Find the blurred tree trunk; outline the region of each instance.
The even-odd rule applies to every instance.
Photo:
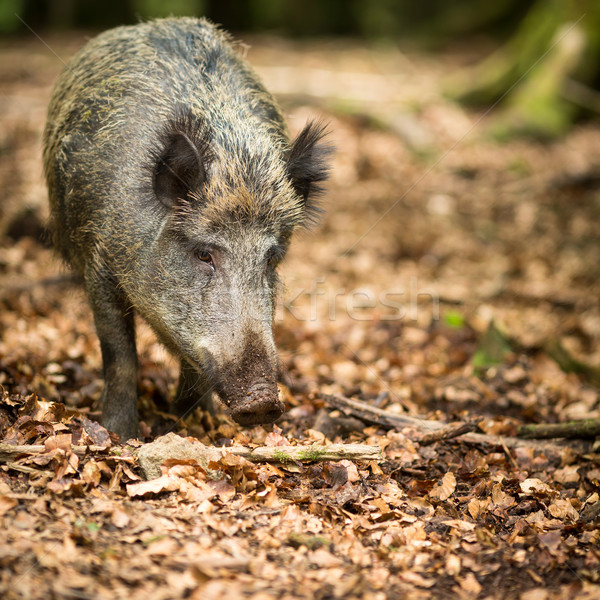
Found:
[[[584,84],[593,84],[598,76],[600,65],[600,2],[596,0],[537,0],[516,31],[506,44],[488,58],[450,79],[447,90],[450,95],[464,102],[481,105],[499,103],[500,114],[496,122],[496,133],[501,136],[524,133],[546,138],[563,134],[583,108],[596,111],[600,110],[596,94]]]

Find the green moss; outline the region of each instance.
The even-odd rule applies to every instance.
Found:
[[[327,451],[323,450],[324,449],[309,448],[307,450],[300,452],[299,456],[299,460],[308,462],[313,461],[317,461],[321,459]]]
[[[274,452],[274,456],[276,460],[283,463],[290,462],[291,462],[291,458],[282,451],[276,450]]]

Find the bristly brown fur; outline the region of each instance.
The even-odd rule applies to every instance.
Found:
[[[105,386],[102,396],[104,424],[125,438],[138,435],[137,388],[137,359],[133,310],[144,318],[167,348],[181,359],[181,376],[175,406],[186,411],[200,403],[209,409],[213,390],[217,390],[237,421],[245,425],[271,421],[283,411],[276,383],[277,357],[272,330],[277,263],[287,249],[294,228],[314,220],[318,210],[315,200],[327,175],[330,147],[323,143],[325,126],[311,122],[292,143],[280,109],[247,63],[234,50],[227,35],[204,19],[171,18],[109,30],[88,43],[72,60],[59,78],[50,104],[44,138],[44,160],[56,245],[82,278],[93,310],[103,358]]]
[[[316,223],[322,211],[317,201],[325,190],[322,184],[329,176],[329,160],[334,148],[324,141],[329,132],[325,123],[313,121],[307,124],[284,153],[286,171],[277,176],[267,158],[232,156],[227,161],[227,169],[221,170],[219,180],[209,181],[209,167],[217,158],[218,150],[213,144],[213,133],[207,123],[188,108],[179,106],[163,128],[159,136],[156,149],[152,153],[146,168],[151,169],[154,192],[158,195],[156,179],[161,170],[168,170],[182,186],[171,191],[173,204],[183,205],[189,202],[200,210],[192,211],[190,206],[183,212],[215,227],[226,226],[234,222],[256,222],[265,226],[278,224],[293,227],[300,225],[309,226]],[[179,135],[188,141],[188,145],[180,142]],[[266,172],[272,175],[272,179],[265,179]],[[192,172],[195,165],[200,173]],[[183,213],[178,209],[179,217]]]

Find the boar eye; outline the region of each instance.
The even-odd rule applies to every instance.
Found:
[[[205,250],[197,250],[196,252],[196,256],[200,261],[205,263],[211,266],[212,267],[214,267],[212,255],[207,251]]]

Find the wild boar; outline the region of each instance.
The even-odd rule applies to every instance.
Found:
[[[267,423],[279,418],[284,409],[276,388],[278,363],[272,328],[277,281],[276,268],[288,249],[293,230],[312,221],[318,210],[316,199],[327,176],[330,150],[322,123],[310,122],[292,142],[280,110],[245,60],[237,53],[228,35],[204,19],[171,18],[112,29],[91,40],[67,65],[54,88],[44,135],[44,164],[51,209],[51,228],[56,249],[81,277],[90,303],[101,347],[105,385],[102,396],[103,424],[124,439],[139,436],[135,311],[148,322],[160,341],[182,362],[174,409],[181,414],[200,404],[209,409],[214,389],[240,425]]]

